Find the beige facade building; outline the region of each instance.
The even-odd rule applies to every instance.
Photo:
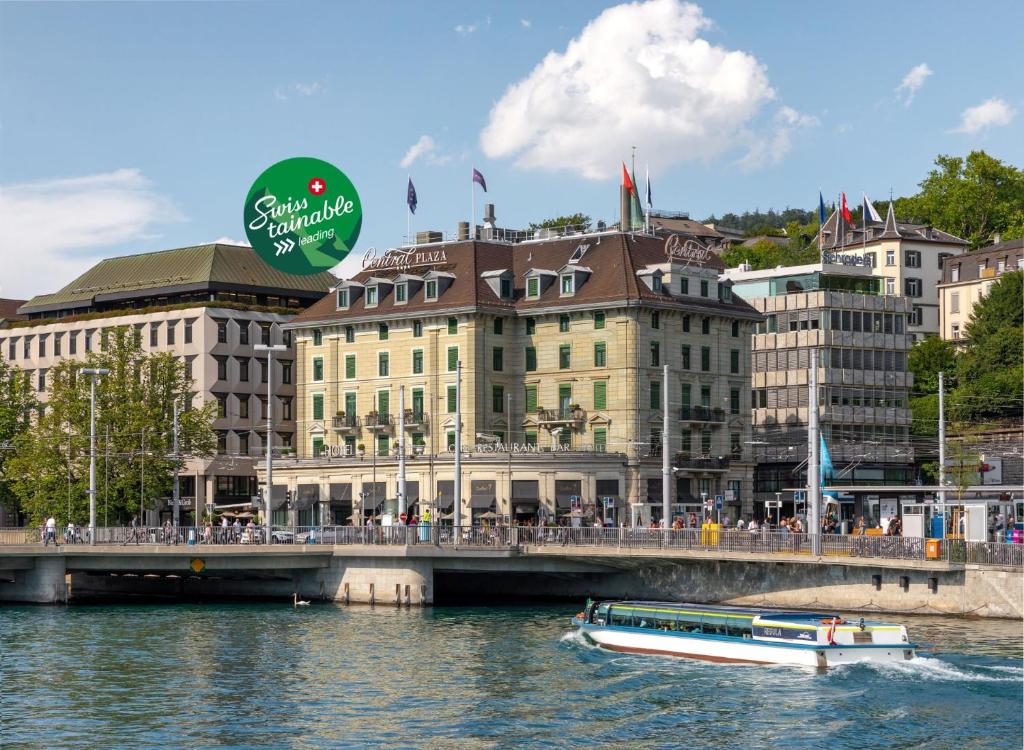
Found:
[[[941,338],[963,343],[967,324],[971,319],[974,307],[988,292],[992,285],[1005,273],[1021,270],[1024,266],[1024,238],[995,244],[947,262],[939,288],[940,306]]]
[[[749,496],[752,465],[749,456],[749,338],[758,315],[717,280],[721,262],[704,245],[677,234],[661,236],[605,231],[559,238],[514,242],[462,241],[397,248],[364,262],[364,269],[285,327],[295,333],[297,369],[297,459],[276,463],[274,498],[289,490],[300,513],[319,507],[323,520],[340,523],[397,508],[398,454],[402,427],[406,438],[406,500],[412,511],[450,515],[453,509],[455,417],[460,402],[463,423],[463,519],[545,520],[567,515],[582,522],[648,522],[661,516],[664,368],[667,364],[673,504],[693,506],[702,493],[727,497],[734,515]],[[456,370],[461,363],[461,402],[457,401]],[[322,520],[313,513],[290,520]]]
[[[891,296],[905,296],[912,301],[908,332],[915,341],[928,335],[937,335],[940,330],[939,299],[938,289],[946,260],[964,252],[969,242],[929,226],[897,222],[891,202],[884,222],[868,221],[866,227],[851,227],[835,211],[821,228],[822,262],[828,264],[836,263],[870,268],[873,275],[881,280],[880,294]]]
[[[291,334],[281,327],[303,308],[317,300],[337,280],[328,273],[305,278],[279,273],[265,265],[250,247],[207,245],[104,260],[56,293],[37,296],[18,308],[23,318],[0,330],[0,356],[27,372],[41,402],[48,400],[47,372],[65,359],[83,359],[88,352],[101,350],[109,329],[134,328],[144,351],[173,351],[186,365],[195,382],[195,406],[212,400],[218,404],[215,426],[219,442],[216,457],[189,460],[181,475],[182,508],[187,514],[210,505],[248,504],[257,493],[255,464],[265,452],[267,381],[266,358],[253,352],[255,344],[291,344]],[[289,350],[274,358],[275,448],[287,452],[294,447],[295,355]],[[169,512],[169,498],[158,498],[151,521]],[[98,451],[104,451],[101,434]]]

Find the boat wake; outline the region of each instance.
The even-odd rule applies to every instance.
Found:
[[[583,635],[582,631],[577,628],[565,633],[560,637],[559,641],[576,647],[581,647],[590,650],[600,650],[600,647],[586,639]]]
[[[920,657],[904,662],[876,662],[866,661],[840,665],[836,669],[840,671],[863,667],[872,669],[889,678],[905,677],[914,680],[923,680],[939,682],[1021,682],[1024,677],[1024,670],[1016,667],[977,665],[966,665],[967,669],[952,664],[935,657]]]

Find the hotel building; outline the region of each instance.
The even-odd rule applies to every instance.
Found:
[[[940,333],[939,296],[937,288],[941,281],[945,259],[962,254],[970,243],[962,239],[925,225],[897,222],[891,201],[884,222],[867,221],[867,228],[850,226],[835,211],[821,228],[822,263],[838,263],[870,268],[872,274],[881,280],[880,293],[889,296],[904,296],[911,300],[908,330],[913,341]]]
[[[914,454],[909,435],[911,420],[908,401],[913,376],[907,372],[907,353],[913,342],[908,331],[913,301],[905,297],[880,294],[882,282],[869,267],[820,264],[763,270],[730,269],[723,276],[734,284],[734,294],[742,297],[765,316],[752,339],[752,413],[755,468],[753,500],[760,516],[764,501],[783,500],[783,514],[794,512],[792,493],[783,490],[806,486],[810,367],[818,366],[820,429],[842,484],[866,485],[911,484]],[[844,515],[879,518],[877,495],[862,493],[846,499]]]
[[[295,276],[270,269],[250,247],[212,244],[103,260],[55,293],[37,296],[17,309],[22,318],[0,329],[0,355],[27,372],[41,402],[47,401],[47,371],[63,359],[83,359],[88,352],[102,349],[106,330],[122,327],[135,329],[144,352],[173,351],[185,364],[195,382],[195,405],[215,400],[218,452],[213,458],[188,460],[180,478],[182,509],[187,513],[213,505],[248,504],[257,493],[255,465],[266,444],[267,360],[252,349],[256,344],[291,344],[291,334],[281,327],[300,311],[317,300],[338,280],[333,275]],[[291,348],[274,357],[275,434],[272,445],[286,452],[294,446],[295,361]],[[170,512],[170,497],[160,499],[149,522]]]
[[[291,491],[300,512],[290,518],[285,507],[276,512],[277,521],[345,523],[397,509],[400,390],[404,390],[407,502],[412,512],[451,518],[454,502],[462,502],[464,520],[546,521],[570,515],[577,523],[647,523],[662,516],[662,449],[670,451],[674,476],[671,485],[674,513],[697,507],[701,494],[722,496],[734,516],[750,497],[752,466],[750,458],[749,339],[759,315],[717,278],[722,264],[707,246],[691,237],[607,231],[524,240],[526,234],[490,231],[485,224],[484,235],[508,238],[471,241],[465,226],[460,240],[401,247],[364,260],[364,268],[284,327],[295,334],[297,390],[297,459],[275,463],[275,499]],[[455,416],[462,406],[462,498],[454,498]],[[662,446],[664,366],[669,365],[670,446]],[[461,362],[461,391],[455,380]]]
[[[939,334],[945,339],[962,343],[965,339],[965,329],[972,316],[974,306],[987,294],[991,287],[1003,273],[1021,270],[1024,266],[1024,239],[1017,239],[998,243],[947,262],[939,288],[941,329]]]

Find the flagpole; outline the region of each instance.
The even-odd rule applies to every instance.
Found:
[[[408,193],[407,189],[407,225],[406,244],[411,246],[411,207],[409,204]],[[408,180],[407,185],[411,183],[411,174],[408,174]]]
[[[475,232],[475,183],[471,175],[471,211],[470,234],[470,240],[473,241],[476,239]],[[475,171],[475,164],[472,169]]]
[[[650,234],[650,211],[651,207],[650,198],[650,188],[649,163],[645,163],[646,186],[645,215],[645,234]]]
[[[823,247],[823,237],[822,239],[824,222],[822,219],[822,215],[824,207],[822,192],[822,190],[819,186],[819,222],[818,243],[819,255],[822,251]]]

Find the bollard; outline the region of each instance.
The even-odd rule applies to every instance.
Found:
[[[369,604],[374,606],[375,602],[375,584],[370,582],[369,587]]]
[[[347,606],[350,602],[350,598],[349,583],[343,583],[343,601]]]
[[[395,597],[395,601],[396,607],[400,607],[401,603],[401,584],[397,583],[396,584]]]
[[[421,606],[426,606],[426,590],[427,588],[425,584],[420,584],[420,602]]]
[[[411,600],[410,585],[406,583],[405,588],[405,597],[404,602],[407,607],[411,604]]]

